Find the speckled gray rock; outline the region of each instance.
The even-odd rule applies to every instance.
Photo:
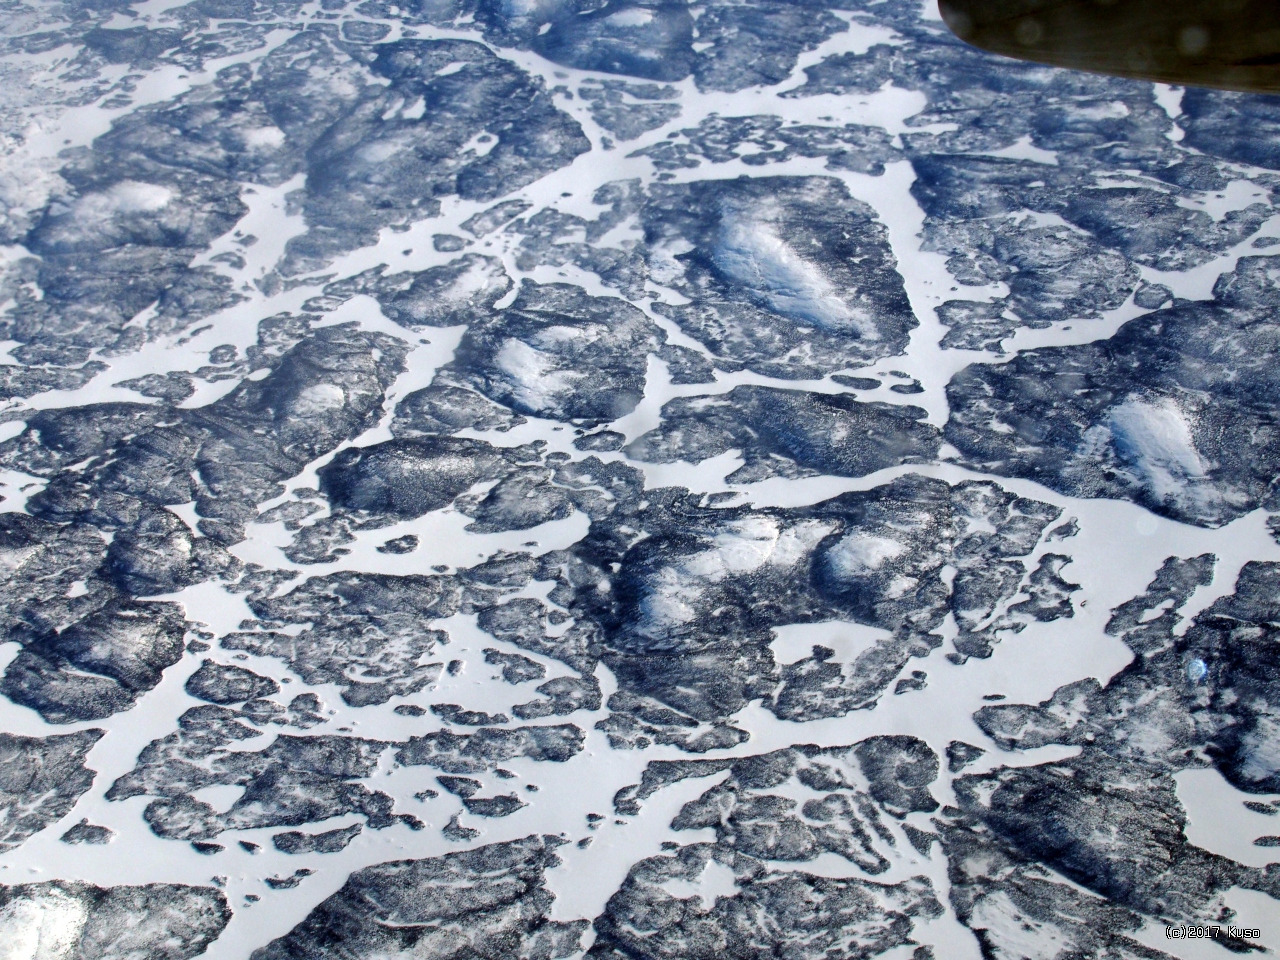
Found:
[[[383,311],[387,316],[406,327],[445,327],[469,322],[490,309],[509,292],[512,283],[499,260],[469,253],[449,263],[414,274],[393,275],[370,285],[369,290],[378,300]],[[325,288],[330,297],[340,292],[336,283]],[[355,292],[359,287],[353,286],[346,292]]]
[[[778,84],[789,78],[801,53],[815,48],[832,36],[848,29],[846,24],[828,8],[838,8],[846,5],[823,0],[793,3],[782,0],[748,0],[748,2],[710,4],[698,19],[699,55],[694,64],[694,73],[699,89],[706,91],[736,92],[753,86]]]
[[[677,129],[666,140],[638,149],[633,155],[647,157],[658,170],[667,172],[697,168],[706,163],[713,164],[739,162],[749,167],[758,167],[805,158],[821,158],[828,170],[844,170],[876,176],[883,175],[886,163],[905,159],[887,132],[877,127],[850,123],[840,125],[826,124],[786,123],[781,117],[770,115],[731,117],[713,115],[699,121],[696,126]]]
[[[481,393],[523,415],[577,421],[592,425],[610,421],[629,413],[643,397],[647,355],[662,346],[666,336],[641,310],[620,299],[587,296],[579,287],[565,284],[539,285],[525,281],[516,300],[508,309],[477,320],[459,345],[454,362],[457,376]]]
[[[115,832],[106,826],[90,824],[87,818],[83,818],[78,822],[66,830],[60,838],[62,842],[69,844],[80,844],[101,845],[109,843],[115,838]]]
[[[6,559],[0,578],[0,619],[7,637],[24,646],[8,666],[0,687],[11,699],[37,710],[52,723],[105,717],[133,704],[140,693],[154,686],[163,670],[179,660],[185,625],[173,604],[134,602],[122,597],[107,568],[107,538],[87,524],[56,525],[21,514],[7,512],[0,517],[0,552]]]
[[[1275,895],[1280,889],[1273,872],[1247,867],[1194,846],[1185,839],[1186,816],[1176,796],[1174,782],[1095,750],[1088,750],[1079,757],[1056,764],[998,769],[989,774],[961,777],[954,783],[962,810],[976,814],[999,837],[1020,852],[1122,906],[1155,917],[1217,920],[1222,914],[1221,893],[1231,886],[1259,889]]]
[[[485,648],[485,662],[501,668],[501,676],[505,682],[515,684],[542,679],[546,673],[545,667],[525,656],[507,653],[491,648]]]
[[[714,829],[715,843],[692,843],[636,864],[596,921],[597,942],[587,956],[603,960],[634,956],[684,958],[783,956],[818,959],[831,953],[870,957],[895,946],[910,945],[913,923],[938,916],[943,911],[927,879],[921,876],[886,885],[866,879],[889,869],[888,853],[907,835],[892,824],[909,813],[938,809],[929,789],[938,774],[938,760],[923,742],[909,737],[877,737],[847,748],[802,746],[736,759],[649,763],[640,782],[615,796],[615,811],[625,815],[638,814],[645,799],[676,781],[726,771],[729,775],[684,806],[671,825],[675,831]],[[709,868],[733,873],[733,889],[709,898],[672,893],[667,884],[696,881]],[[799,866],[825,855],[836,854],[858,868],[860,876],[813,875]]]
[[[1050,744],[1075,744],[1082,751],[1072,759],[1029,767],[1003,767],[955,781],[964,816],[949,816],[942,832],[950,858],[956,911],[992,948],[1010,933],[990,919],[1013,902],[1021,915],[1035,919],[1035,936],[1075,944],[1078,950],[1121,950],[1144,916],[1172,922],[1219,922],[1228,917],[1221,894],[1232,885],[1280,896],[1274,871],[1248,867],[1194,846],[1186,837],[1186,815],[1175,790],[1174,773],[1214,765],[1240,790],[1266,794],[1280,782],[1265,731],[1275,726],[1272,669],[1256,645],[1271,643],[1278,576],[1275,564],[1251,563],[1243,567],[1234,592],[1215,601],[1183,630],[1181,609],[1197,589],[1212,582],[1216,558],[1203,555],[1188,559],[1168,558],[1146,591],[1115,609],[1107,629],[1134,650],[1134,660],[1104,685],[1092,678],[1064,686],[1041,705],[1001,704],[984,707],[975,715],[975,722],[1003,749],[1030,750]],[[1045,865],[1107,899],[1087,904],[1047,873]],[[1101,928],[1086,918],[1111,917]],[[1237,938],[1226,945],[1241,950],[1247,945]]]
[[[490,818],[499,818],[508,816],[528,805],[513,794],[505,794],[492,797],[468,797],[463,799],[463,806],[472,815]]]
[[[410,438],[432,435],[449,435],[464,429],[506,431],[525,422],[525,418],[469,388],[448,383],[445,378],[437,377],[431,386],[410,394],[398,404],[391,428],[396,437]]]
[[[279,692],[279,685],[272,679],[258,675],[244,668],[205,660],[186,682],[184,689],[193,696],[215,704],[226,705],[270,696]]]
[[[418,516],[447,505],[482,479],[502,471],[511,455],[482,441],[459,438],[425,436],[413,439],[388,441],[369,448],[347,448],[320,470],[321,489],[337,505],[346,509],[407,518]]]
[[[65,816],[92,785],[96,773],[85,765],[86,755],[104,734],[102,730],[92,729],[75,733],[36,738],[0,733],[0,850],[8,850],[18,846],[29,837]]]
[[[1027,651],[1114,587],[1097,511],[1060,516],[1064,496],[1124,497],[1173,519],[1219,527],[1252,511],[1267,512],[1280,536],[1276,489],[1273,212],[1280,197],[1280,107],[1269,99],[1144,84],[1008,61],[999,67],[952,37],[918,0],[181,0],[17,3],[0,38],[0,638],[11,641],[0,686],[19,715],[111,727],[92,754],[92,730],[24,743],[1,776],[9,859],[49,847],[93,870],[117,857],[139,815],[177,866],[240,902],[235,945],[262,957],[946,959],[962,949],[996,958],[1154,959],[1162,923],[1232,919],[1276,893],[1276,870],[1255,869],[1277,841],[1266,798],[1280,790],[1273,652],[1280,567],[1239,555],[1264,519],[1256,513],[1235,531],[1161,526],[1178,544],[1148,589],[1114,610],[1105,638],[1133,654],[1112,677],[1067,659],[1040,703],[1016,703],[1021,684],[970,660],[1021,631]],[[227,917],[221,894],[194,900],[53,883],[18,906],[0,899],[0,952],[162,959],[199,952]],[[1179,795],[1209,770],[1250,798],[1241,865],[1196,848]],[[621,749],[664,758],[616,798],[614,817],[554,807]],[[90,759],[140,731],[155,737],[111,787],[105,811],[88,790]],[[974,722],[936,723],[940,761],[922,741],[894,734],[969,692]],[[415,843],[462,854],[368,867],[377,848]],[[62,944],[121,902],[104,930],[121,939]],[[564,814],[562,838],[499,842]],[[296,910],[266,947],[255,911]],[[843,748],[832,731],[868,722],[879,735]],[[1018,354],[1008,364],[930,354],[941,349]]]
[[[585,738],[580,728],[572,724],[521,727],[512,729],[481,728],[472,733],[456,734],[447,730],[410,738],[396,754],[397,761],[408,766],[425,765],[451,773],[464,774],[481,772],[517,757],[525,757],[542,762],[564,762],[582,751]]]
[[[164,670],[181,659],[186,625],[176,604],[114,601],[55,635],[47,635],[28,645],[7,667],[0,689],[13,701],[39,711],[46,720],[57,723],[101,719],[132,706],[140,695],[158,684]]]
[[[285,854],[336,853],[342,850],[361,833],[363,828],[361,824],[357,823],[350,826],[312,834],[295,831],[289,831],[273,835],[272,845]]]
[[[597,710],[601,707],[602,696],[600,686],[593,676],[584,678],[574,677],[558,677],[539,685],[535,690],[543,698],[513,706],[512,713],[518,718],[526,720],[544,717],[569,715],[579,710]]]
[[[729,477],[729,482],[746,482],[774,475],[788,475],[787,461],[794,465],[790,472],[859,476],[904,463],[933,459],[941,439],[937,429],[920,422],[926,412],[918,408],[882,403],[864,403],[844,394],[820,394],[743,385],[722,395],[678,399],[663,405],[661,425],[629,444],[627,454],[639,460],[662,463],[679,460],[699,462],[736,449],[747,463]]]
[[[1264,360],[1275,348],[1278,331],[1269,314],[1280,275],[1280,258],[1247,257],[1217,281],[1214,301],[1179,304],[1128,322],[1109,341],[1023,352],[1006,365],[975,365],[957,375],[947,387],[952,412],[945,434],[971,464],[989,473],[1028,477],[1072,496],[1125,498],[1180,521],[1216,527],[1275,499],[1272,466],[1280,456],[1280,433],[1273,410],[1262,398],[1275,394],[1274,368]]]
[[[266,624],[306,623],[301,633],[268,628],[232,634],[223,640],[224,647],[284,658],[303,679],[313,683],[336,683],[343,688],[343,700],[354,705],[386,702],[389,698],[417,692],[440,675],[442,664],[422,661],[446,639],[441,631],[422,628],[426,620],[449,616],[458,609],[459,593],[450,577],[400,577],[351,573],[311,579],[279,597],[250,598],[249,605]]]
[[[376,771],[380,756],[393,744],[339,735],[280,735],[260,750],[246,750],[241,744],[260,735],[242,716],[224,707],[208,705],[189,709],[179,718],[178,730],[145,746],[134,769],[117,779],[106,794],[109,800],[121,800],[143,795],[153,797],[143,816],[156,835],[204,842],[227,830],[298,826],[350,813],[361,814],[373,829],[401,822],[416,828],[420,822],[408,815],[395,813],[392,797],[359,783]],[[242,794],[223,812],[191,795],[202,788],[217,785],[242,787]]]
[[[631,83],[620,80],[602,80],[594,83],[585,83],[578,88],[578,95],[591,103],[591,114],[595,122],[615,136],[620,141],[634,140],[649,131],[662,126],[680,115],[681,109],[679,102],[673,102],[678,96],[677,90],[669,85]]]
[[[941,828],[951,887],[950,901],[959,921],[970,929],[986,956],[1022,956],[1071,950],[1082,956],[1094,956],[1117,960],[1162,960],[1169,955],[1153,951],[1136,938],[1147,918],[1065,881],[1061,875],[1005,844],[976,817],[956,818]]]
[[[856,877],[826,877],[799,870],[772,870],[752,857],[726,855],[706,844],[682,848],[677,854],[647,858],[636,865],[596,922],[597,941],[587,955],[592,960],[621,960],[637,956],[675,960],[711,960],[721,957],[743,960],[772,955],[816,960],[830,956],[874,956],[896,947],[909,946],[914,922],[934,918],[943,911],[924,876],[892,884],[882,884]],[[696,897],[678,898],[662,888],[672,881],[695,881],[712,860],[734,872],[735,892],[717,897],[709,906]]]
[[[533,49],[553,62],[580,69],[619,74],[655,81],[677,81],[689,75],[693,59],[693,19],[685,4],[663,0],[614,0],[595,9],[588,5],[562,4],[549,5],[554,12],[546,29],[539,28],[531,43]]]
[[[445,960],[502,960],[515,956],[551,960],[569,956],[577,950],[587,921],[547,920],[555,898],[546,885],[545,872],[560,863],[553,849],[563,841],[531,837],[424,860],[406,860],[374,865],[353,873],[339,891],[322,902],[290,933],[251,954],[254,960],[386,955],[403,952]]]
[[[1076,71],[1046,70],[1036,64],[1005,61],[994,71],[938,22],[920,17],[912,3],[893,1],[876,5],[875,23],[894,29],[895,41],[874,43],[864,51],[837,52],[805,68],[807,82],[784,95],[801,99],[816,95],[868,96],[888,83],[926,98],[901,143],[917,174],[912,191],[925,213],[923,249],[943,254],[960,288],[939,313],[950,327],[944,347],[998,351],[1018,329],[1092,318],[1119,307],[1138,285],[1138,264],[1176,271],[1204,264],[1248,238],[1268,217],[1266,201],[1237,205],[1217,220],[1200,206],[1238,175],[1223,159],[1279,166],[1265,136],[1252,135],[1280,123],[1273,105],[1236,94],[1197,90],[1188,97],[1177,120],[1189,134],[1175,141],[1173,121],[1148,85]],[[1007,292],[966,299],[962,287],[1007,284]],[[1123,182],[1099,182],[1117,168],[1133,175]],[[1023,143],[1043,153],[1027,154]]]
[[[574,614],[602,624],[605,660],[621,686],[610,702],[611,716],[600,723],[616,744],[676,743],[702,751],[738,742],[745,734],[719,725],[757,697],[779,717],[796,720],[835,716],[875,703],[913,657],[926,655],[942,643],[936,632],[950,611],[960,628],[954,657],[987,656],[1003,631],[1018,632],[1035,616],[1030,610],[998,612],[1028,576],[1028,556],[1059,511],[1049,505],[1016,497],[989,483],[946,484],[912,477],[795,510],[704,509],[681,504],[678,521],[667,526],[665,513],[646,511],[627,522],[650,535],[633,543],[609,545],[622,553],[607,594],[595,589],[604,571],[578,573],[583,585],[574,598]],[[888,634],[849,663],[834,662],[827,646],[794,664],[776,665],[770,647],[773,625],[848,620],[882,628]],[[1070,607],[1043,610],[1046,616],[1066,616]],[[944,583],[940,570],[950,564],[956,575]],[[597,552],[594,564],[607,563]]]
[[[689,301],[687,306],[659,305],[660,310],[711,351],[718,365],[792,379],[820,376],[900,351],[915,324],[885,231],[870,208],[851,197],[837,180],[813,177],[724,180],[653,186],[641,212],[647,232],[649,272]]]
[[[265,378],[246,381],[218,401],[196,410],[166,411],[128,404],[70,409],[33,419],[22,434],[5,444],[4,457],[9,464],[51,480],[27,505],[40,519],[8,520],[5,539],[19,555],[7,575],[12,619],[23,625],[13,634],[26,647],[7,669],[2,689],[14,700],[34,707],[53,722],[104,717],[129,707],[179,658],[186,625],[174,604],[137,602],[129,598],[169,592],[213,578],[234,578],[242,568],[222,547],[243,537],[242,524],[256,516],[256,503],[280,494],[279,483],[344,437],[367,426],[403,361],[404,344],[392,338],[334,326],[283,345]],[[201,520],[198,536],[164,507],[194,501]],[[32,597],[40,599],[41,615],[33,616]],[[113,534],[109,547],[94,527]]]
[[[1135,650],[1135,659],[1104,685],[1092,677],[1063,687],[1040,705],[1003,704],[985,707],[974,717],[977,723],[1004,748],[1032,749],[1050,743],[1090,745],[1164,775],[1212,764],[1238,789],[1256,793],[1273,792],[1280,784],[1280,768],[1269,746],[1269,731],[1280,720],[1277,716],[1277,678],[1266,653],[1273,638],[1280,565],[1252,562],[1242,568],[1234,593],[1221,598],[1197,616],[1185,631],[1175,634],[1179,609],[1197,587],[1211,581],[1215,558],[1207,555],[1187,560],[1170,558],[1146,593],[1116,609],[1108,629]],[[1204,666],[1203,675],[1187,669],[1198,662]]]
[[[509,723],[511,718],[504,714],[493,714],[483,711],[468,710],[456,704],[432,704],[431,712],[442,719],[446,723],[465,726],[485,726]]]
[[[44,956],[47,950],[59,950],[58,956],[98,960],[143,956],[157,960],[183,960],[200,955],[222,932],[232,915],[223,894],[215,888],[158,883],[141,886],[98,887],[86,883],[55,881],[0,887],[0,940],[10,949],[24,951],[15,955]]]
[[[67,422],[67,451],[46,469],[67,465],[66,457],[93,458],[83,473],[60,472],[30,503],[31,512],[49,520],[90,522],[142,537],[175,532],[154,508],[195,501],[199,516],[234,526],[256,518],[255,504],[280,495],[279,481],[295,475],[306,463],[371,425],[387,387],[402,368],[405,344],[385,335],[361,333],[344,324],[303,335],[270,361],[268,376],[243,382],[226,396],[202,408],[174,412],[171,420],[154,422],[152,416],[117,407],[112,430],[98,428],[96,408],[85,409],[78,420]],[[48,460],[30,426],[27,433],[15,439],[11,463],[25,466],[30,456]],[[139,524],[164,521],[166,527],[155,532]]]

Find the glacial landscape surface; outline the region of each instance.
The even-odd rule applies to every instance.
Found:
[[[3,0],[0,39],[0,957],[11,960],[378,958],[592,960],[1224,958],[1280,944],[1280,363],[1280,100],[1104,78],[991,58],[959,43],[918,0]],[[1170,930],[1221,924],[1218,939],[1173,939]]]

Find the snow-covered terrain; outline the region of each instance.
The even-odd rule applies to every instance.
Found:
[[[1280,369],[1280,100],[1111,79],[997,60],[964,46],[917,0],[12,0],[0,39],[0,960],[379,958],[669,960],[1208,958],[1280,949]],[[1216,923],[1216,939],[1172,936]]]

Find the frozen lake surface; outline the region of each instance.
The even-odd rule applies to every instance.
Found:
[[[1280,288],[1280,100],[1164,87],[1000,61],[959,44],[919,0],[14,0],[0,37],[0,960],[379,958],[593,960],[1213,958],[1280,945]],[[1214,924],[1218,939],[1174,938],[1170,930]]]

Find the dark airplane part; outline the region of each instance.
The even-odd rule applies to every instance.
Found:
[[[943,19],[959,38],[981,49],[1013,58],[1057,66],[1166,83],[1265,93],[1280,93],[1280,0],[938,0]]]

